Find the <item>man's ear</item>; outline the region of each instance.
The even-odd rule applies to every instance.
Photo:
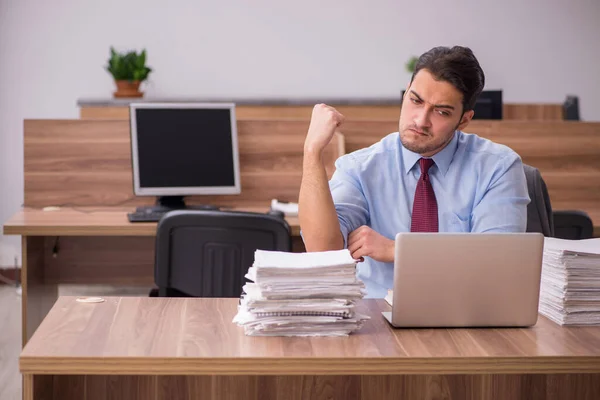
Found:
[[[410,81],[409,81],[406,86],[404,93],[404,94],[401,100],[403,101],[405,96],[407,95],[412,82]]]
[[[473,110],[469,110],[463,114],[459,123],[457,127],[457,130],[462,130],[468,126],[474,115],[474,111]]]

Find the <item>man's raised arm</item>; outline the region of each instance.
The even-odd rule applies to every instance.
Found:
[[[343,121],[344,117],[333,108],[323,104],[319,104],[314,107],[304,147],[303,172],[299,198],[299,220],[306,249],[310,252],[316,251],[337,250],[344,248],[344,242],[334,204],[329,187],[327,175],[322,156],[323,151],[332,139],[336,129]]]

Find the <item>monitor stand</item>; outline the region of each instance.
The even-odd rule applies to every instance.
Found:
[[[195,210],[216,211],[220,210],[218,206],[208,204],[194,205],[186,205],[183,196],[158,196],[155,206],[138,206],[136,209],[137,212],[165,212],[173,210]]]

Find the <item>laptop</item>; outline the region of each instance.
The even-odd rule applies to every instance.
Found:
[[[544,237],[541,233],[397,233],[395,240],[395,254],[392,311],[382,313],[393,327],[529,327],[537,323]]]

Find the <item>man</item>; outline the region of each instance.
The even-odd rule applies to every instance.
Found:
[[[354,258],[365,261],[358,264],[358,276],[365,282],[369,297],[384,297],[393,282],[394,239],[397,232],[526,232],[526,209],[529,199],[521,158],[507,147],[462,131],[473,118],[475,103],[484,86],[484,74],[475,56],[468,47],[434,47],[420,57],[403,99],[398,132],[390,134],[374,145],[340,157],[336,162],[336,171],[328,184],[321,153],[345,118],[333,108],[323,104],[315,105],[304,146],[303,175],[299,198],[299,219],[307,251],[321,251],[348,248]]]

